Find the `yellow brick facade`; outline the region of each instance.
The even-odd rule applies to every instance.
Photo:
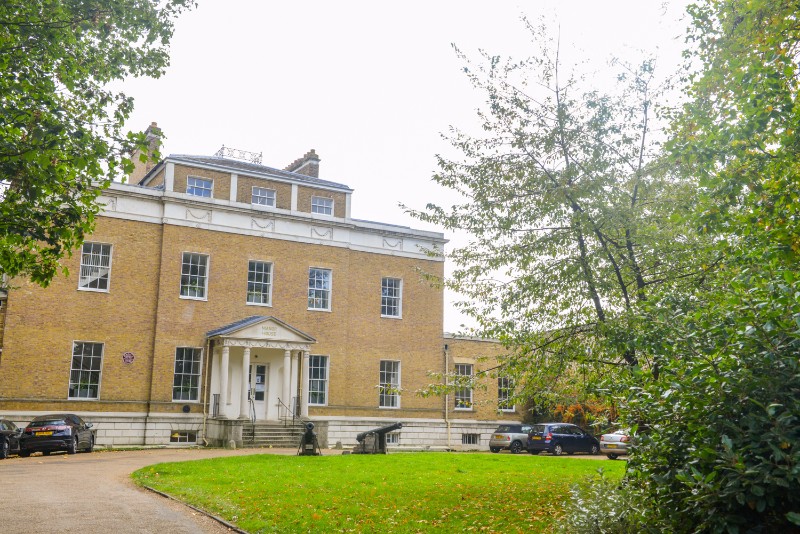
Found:
[[[346,208],[345,201],[345,197],[343,194],[309,187],[299,187],[298,194],[298,210],[302,212],[311,213],[312,197],[316,197],[329,198],[333,200],[333,215],[336,217],[344,217]]]
[[[498,362],[506,352],[500,343],[493,341],[474,338],[446,335],[444,340],[448,353],[448,367],[450,373],[454,373],[456,364],[466,364],[471,365],[476,382],[476,387],[472,390],[473,405],[468,411],[455,410],[455,400],[451,401],[452,407],[459,417],[473,417],[479,420],[488,420],[496,418],[514,420],[520,420],[522,415],[518,408],[513,410],[509,409],[505,411],[499,409],[499,396],[498,377],[502,375],[502,368],[498,368]]]
[[[237,184],[237,201],[245,203],[252,203],[252,188],[255,186],[274,190],[276,199],[276,207],[280,209],[289,210],[291,207],[291,190],[292,188],[290,184],[250,177],[242,175],[238,177]]]
[[[498,419],[520,419],[518,414],[497,412],[497,384],[477,392],[474,410],[454,411],[442,397],[425,398],[414,393],[430,384],[429,372],[442,372],[456,361],[477,361],[479,356],[497,356],[497,344],[443,337],[443,294],[421,278],[421,272],[443,276],[444,262],[417,252],[417,240],[427,246],[444,244],[442,235],[408,230],[387,239],[394,226],[374,235],[368,227],[357,236],[345,212],[349,190],[340,185],[341,192],[309,187],[300,181],[293,187],[281,174],[271,181],[233,169],[227,173],[168,159],[153,170],[148,178],[168,191],[115,185],[103,195],[112,199],[87,242],[111,245],[111,271],[108,291],[79,290],[80,249],[63,261],[70,275],[56,278],[47,289],[15,279],[0,312],[0,411],[25,416],[54,410],[106,418],[108,428],[124,420],[128,434],[119,437],[110,429],[103,437],[111,443],[155,443],[168,438],[172,428],[193,428],[201,435],[208,422],[212,369],[221,365],[207,333],[252,316],[271,316],[315,339],[309,354],[328,357],[327,396],[325,406],[308,406],[308,417],[329,424],[329,441],[352,441],[356,429],[402,420],[423,428],[413,443],[424,446],[427,439],[441,443],[456,441],[449,420],[460,420],[461,432],[490,428]],[[73,342],[103,343],[99,395],[93,400],[68,399]],[[202,348],[202,377],[197,401],[173,401],[176,348]],[[261,226],[241,203],[248,203],[253,184],[276,189],[278,210],[298,209],[285,227]],[[203,254],[208,257],[207,291],[203,300],[180,297],[183,253]],[[251,259],[272,264],[271,306],[247,304],[248,264]],[[400,407],[379,408],[379,376],[381,360],[400,361]],[[309,268],[323,268],[331,271],[330,311],[308,310]],[[170,199],[170,193],[185,193],[188,175],[214,180],[214,200],[199,199],[188,207]],[[381,317],[381,283],[384,276],[402,280],[401,317]],[[334,198],[335,211],[330,228],[320,230],[308,215],[312,193]],[[228,203],[232,181],[237,181],[236,201]],[[208,217],[198,221],[197,213],[208,211]],[[299,380],[304,395],[308,385]]]

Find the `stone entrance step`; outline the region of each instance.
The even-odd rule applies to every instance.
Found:
[[[248,422],[244,424],[242,432],[243,442],[243,447],[265,447],[288,448],[298,447],[304,428],[299,422],[294,425],[290,423],[268,422],[257,422],[254,424]]]

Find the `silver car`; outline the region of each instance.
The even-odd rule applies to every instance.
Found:
[[[631,438],[628,431],[621,429],[609,434],[603,434],[600,439],[600,452],[606,454],[609,459],[615,460],[621,455],[628,455],[628,448]]]
[[[517,454],[525,450],[525,444],[532,426],[521,424],[502,424],[495,430],[490,439],[489,444],[490,451],[497,454],[500,450],[507,449],[513,454]]]

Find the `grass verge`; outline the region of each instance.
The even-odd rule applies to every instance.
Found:
[[[609,478],[621,478],[625,462],[599,462],[595,460],[517,455],[422,453],[399,453],[388,455],[357,455],[310,457],[259,455],[223,458],[148,466],[132,474],[136,483],[151,487],[223,518],[249,532],[367,532],[379,530],[398,532],[444,531],[449,532],[550,532],[557,519],[563,515],[563,504],[569,497],[569,486],[579,483],[602,467]]]

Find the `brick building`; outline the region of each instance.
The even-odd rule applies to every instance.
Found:
[[[487,389],[465,389],[445,397],[424,397],[414,394],[432,381],[428,372],[472,374],[481,369],[480,356],[497,355],[496,345],[443,335],[443,293],[422,279],[421,273],[443,274],[443,257],[426,255],[426,250],[441,250],[446,243],[443,234],[351,218],[352,190],[345,185],[319,179],[319,159],[313,150],[283,170],[228,157],[170,155],[151,168],[137,168],[128,184],[113,183],[101,196],[102,211],[93,234],[65,263],[70,275],[56,278],[47,289],[15,279],[0,300],[0,415],[22,423],[47,412],[76,412],[96,424],[99,445],[176,444],[242,444],[243,432],[252,421],[276,424],[305,418],[315,422],[323,445],[353,445],[357,432],[399,420],[405,427],[390,440],[400,447],[484,447],[498,420],[521,419],[513,407],[505,406],[506,381],[486,376]]]

